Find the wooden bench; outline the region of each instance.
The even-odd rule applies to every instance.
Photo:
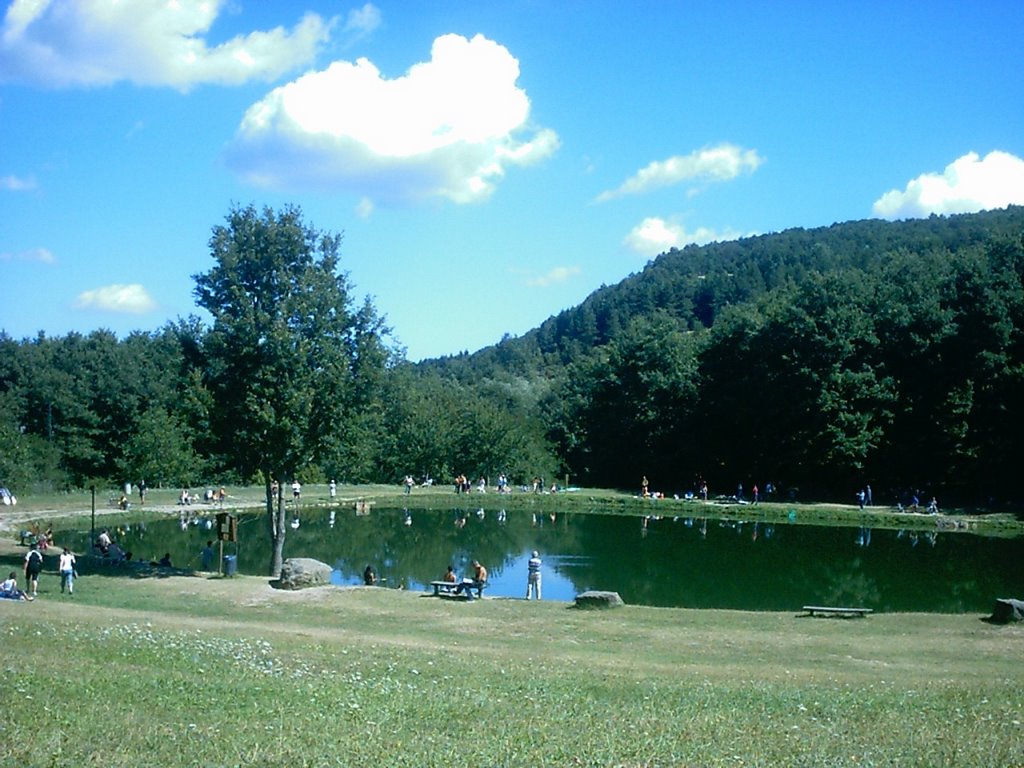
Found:
[[[803,610],[810,616],[818,615],[827,616],[863,617],[873,612],[873,609],[866,608],[850,607],[809,606],[808,606],[803,606]]]
[[[482,596],[482,592],[486,587],[488,583],[477,584],[473,583],[468,589],[463,589],[463,582],[431,581],[434,596],[443,596],[463,598],[472,597],[468,593],[469,590],[475,590],[478,598]]]

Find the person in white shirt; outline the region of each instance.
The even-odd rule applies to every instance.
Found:
[[[59,560],[59,569],[61,581],[61,592],[63,593],[66,587],[68,594],[73,594],[73,586],[75,571],[76,560],[74,554],[65,546]]]

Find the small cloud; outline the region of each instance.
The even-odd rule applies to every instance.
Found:
[[[689,244],[704,245],[711,243],[738,239],[744,235],[732,230],[717,232],[705,227],[699,227],[693,232],[688,232],[681,225],[656,217],[647,217],[623,239],[624,245],[630,250],[644,256],[654,256],[674,248],[680,248]]]
[[[24,178],[12,175],[0,177],[0,189],[17,192],[20,191],[27,191],[35,189],[37,185],[34,179],[30,178]]]
[[[343,33],[353,36],[353,42],[370,34],[380,26],[382,18],[380,10],[371,3],[367,3],[360,8],[351,10],[347,15]]]
[[[8,261],[31,262],[48,264],[52,264],[56,263],[56,258],[52,252],[45,248],[39,247],[15,253],[5,252],[0,252],[0,261]]]
[[[373,201],[368,198],[363,197],[356,206],[355,211],[356,216],[361,219],[366,219],[370,217],[374,210],[374,206]]]
[[[367,59],[334,62],[325,70],[313,72],[274,90],[248,109],[227,154],[227,163],[249,183],[269,188],[348,190],[380,203],[411,203],[440,197],[461,204],[487,199],[510,167],[526,166],[550,156],[559,144],[555,132],[529,125],[530,102],[525,91],[518,87],[519,63],[505,47],[480,35],[469,39],[450,33],[434,40],[429,61],[414,64],[403,76],[389,80]]]
[[[731,144],[725,143],[716,146],[703,149],[684,156],[674,156],[666,160],[653,162],[640,170],[617,188],[603,192],[595,199],[598,203],[630,195],[640,194],[661,188],[691,181],[728,181],[744,173],[753,173],[764,161],[754,149],[746,150]]]
[[[31,83],[55,87],[107,85],[123,81],[149,86],[168,86],[183,91],[204,83],[235,85],[255,80],[272,80],[311,63],[319,46],[328,39],[331,23],[309,12],[289,31],[282,27],[240,35],[209,48],[206,36],[225,3],[206,0],[177,0],[165,3],[145,2],[112,3],[107,0],[16,0],[9,7],[0,27],[0,81]]]
[[[552,285],[565,282],[574,276],[581,273],[581,268],[577,266],[562,266],[554,268],[547,273],[527,280],[527,285],[534,287],[548,287]]]
[[[75,309],[100,310],[128,314],[143,314],[156,308],[156,303],[141,284],[114,284],[82,292],[72,304]]]
[[[1024,204],[1024,160],[1007,152],[993,151],[983,158],[972,151],[947,166],[943,173],[926,173],[908,182],[903,191],[895,189],[888,191],[873,204],[873,213],[887,219],[925,217],[932,214],[968,213]]]

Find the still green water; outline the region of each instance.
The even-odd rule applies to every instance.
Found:
[[[369,515],[320,510],[293,521],[286,534],[285,557],[311,557],[332,565],[336,584],[359,584],[364,567],[371,564],[387,587],[421,590],[452,564],[460,576],[470,574],[472,559],[480,560],[490,571],[489,597],[524,597],[529,554],[536,549],[541,555],[544,599],[569,601],[588,588],[617,591],[626,603],[651,606],[796,611],[804,604],[851,605],[889,611],[988,613],[995,598],[1024,596],[1024,539],[984,538],[964,532],[916,532],[778,524],[739,523],[688,517],[646,518],[596,514],[534,515],[528,512],[488,513],[471,509],[424,510],[374,509]],[[168,551],[175,566],[199,568],[201,549],[217,535],[210,514],[184,526],[172,518],[110,532],[134,557],[155,560]],[[266,517],[255,514],[239,518],[239,543],[224,545],[224,554],[234,555],[240,573],[259,575],[267,573],[270,559]],[[87,549],[89,531],[79,533],[79,551]]]

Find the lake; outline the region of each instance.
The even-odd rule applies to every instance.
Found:
[[[478,559],[490,570],[489,597],[524,597],[530,551],[538,550],[543,561],[543,598],[568,602],[585,589],[616,590],[627,604],[670,607],[797,611],[805,604],[864,606],[882,612],[989,612],[995,598],[1024,596],[1024,539],[989,538],[956,531],[919,532],[785,524],[746,523],[694,517],[642,517],[576,513],[535,515],[525,511],[378,509],[360,516],[350,508],[332,513],[320,508],[293,522],[286,535],[285,557],[312,557],[332,565],[337,585],[359,585],[364,567],[373,565],[385,587],[423,590],[452,564],[460,576],[471,574],[471,560]],[[212,513],[183,528],[175,518],[111,531],[125,549],[149,560],[170,551],[174,565],[199,568],[199,552],[216,533]],[[239,542],[224,544],[224,553],[236,555],[239,573],[265,575],[270,561],[266,516],[254,514],[239,517]],[[74,545],[81,552],[87,548],[89,531],[82,531]]]

